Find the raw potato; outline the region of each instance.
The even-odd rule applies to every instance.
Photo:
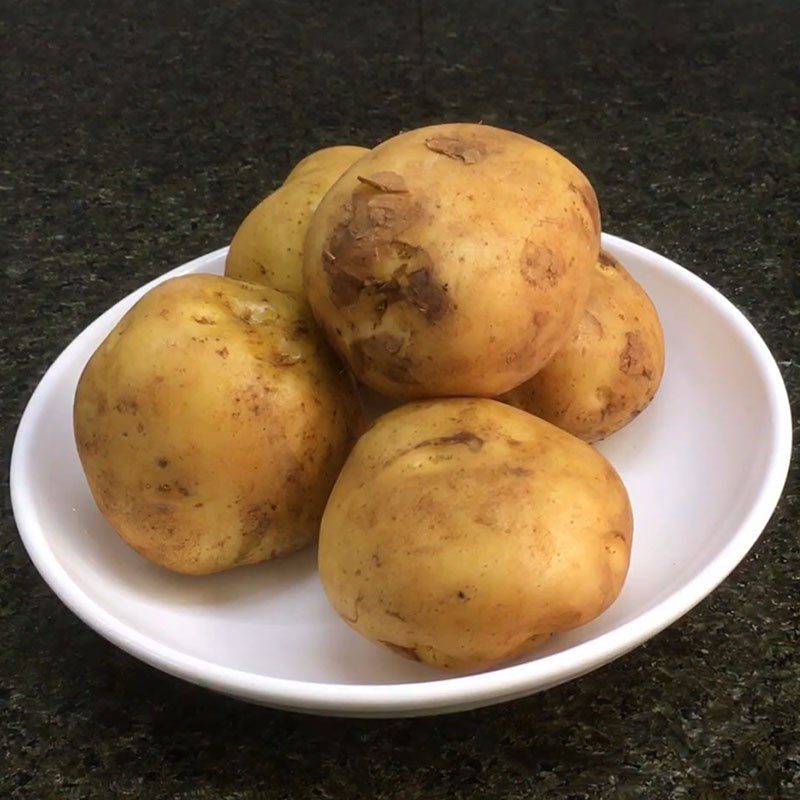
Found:
[[[609,606],[619,594],[627,571],[632,537],[632,514],[625,488],[611,465],[589,445],[522,411],[489,399],[452,399],[409,404],[385,415],[357,442],[336,483],[322,518],[318,566],[326,593],[338,613],[362,635],[402,655],[441,667],[472,670],[485,668],[532,651],[550,635],[588,622]]]
[[[303,292],[302,263],[303,242],[310,218],[324,194],[348,167],[369,151],[365,148],[352,146],[337,146],[318,151],[308,156],[296,165],[282,186],[257,205],[243,221],[233,238],[226,260],[225,275],[235,279],[265,285],[301,296]]]
[[[168,280],[147,293],[122,319],[93,355],[80,378],[73,411],[78,452],[98,507],[122,538],[146,558],[181,573],[203,574],[278,557],[306,545],[316,537],[322,510],[357,429],[360,407],[351,382],[295,299],[275,290],[211,275],[193,275]]]
[[[602,439],[621,429],[646,408],[658,389],[664,370],[664,338],[657,312],[645,291],[615,259],[602,252],[595,268],[587,307],[573,336],[538,374],[506,395],[505,400],[554,424],[572,434],[590,442]]]
[[[498,395],[534,375],[571,335],[587,300],[590,273],[599,248],[600,218],[594,191],[585,176],[571,163],[549,147],[521,135],[484,125],[446,124],[410,131],[383,142],[349,169],[323,198],[309,225],[304,254],[305,289],[314,314],[331,341],[364,384],[388,395],[408,398],[443,395]]]

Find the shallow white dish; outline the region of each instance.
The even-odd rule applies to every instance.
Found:
[[[351,716],[403,716],[453,711],[499,702],[543,690],[586,673],[632,649],[673,622],[711,592],[743,558],[764,528],[780,496],[790,462],[791,422],[787,395],[778,368],[759,335],[739,311],[706,283],[667,259],[617,237],[604,234],[604,247],[619,258],[650,293],[661,314],[667,346],[667,369],[660,392],[649,410],[599,447],[620,472],[630,492],[636,521],[631,571],[621,596],[607,612],[590,624],[554,638],[546,648],[526,660],[482,674],[454,677],[384,651],[357,636],[328,606],[315,570],[313,549],[283,560],[201,579],[175,575],[147,563],[120,541],[96,509],[81,470],[72,436],[72,401],[79,374],[91,353],[124,312],[147,290],[166,277],[192,272],[222,272],[226,249],[218,250],[174,270],[123,299],[81,333],[57,359],[34,392],[17,431],[11,466],[12,503],[20,534],[36,568],[65,604],[100,634],[143,661],[181,678],[249,701],[296,710]]]

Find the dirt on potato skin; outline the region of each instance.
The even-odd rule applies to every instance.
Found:
[[[330,300],[339,309],[355,305],[366,295],[380,315],[390,305],[397,302],[406,302],[418,310],[428,322],[438,322],[451,306],[446,287],[436,279],[433,261],[427,251],[400,238],[403,233],[426,216],[421,205],[412,197],[402,176],[392,172],[379,172],[369,176],[357,176],[359,183],[344,206],[344,218],[335,227],[322,252],[322,267],[328,281]],[[397,263],[390,277],[378,277],[377,272],[380,264]]]

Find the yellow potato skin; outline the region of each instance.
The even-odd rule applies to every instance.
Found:
[[[646,293],[617,260],[602,252],[595,267],[587,306],[573,336],[539,373],[503,397],[507,402],[540,417],[589,443],[600,440],[623,428],[649,405],[660,385],[665,365],[664,337],[657,311]]]
[[[344,145],[338,145],[314,151],[296,164],[287,176],[284,183],[300,179],[305,179],[313,174],[322,172],[332,177],[331,184],[355,162],[369,152],[369,149],[360,146]]]
[[[275,290],[211,275],[190,275],[169,280],[152,289],[127,313],[91,357],[80,378],[74,404],[75,437],[82,465],[99,509],[122,538],[147,559],[174,571],[191,574],[211,573],[284,555],[314,541],[324,505],[359,424],[360,406],[351,380],[316,332],[313,323],[294,298]]]
[[[408,398],[432,396],[501,394],[535,374],[571,335],[587,300],[590,271],[599,251],[600,219],[596,198],[587,178],[557,151],[521,135],[484,125],[446,124],[410,131],[383,142],[346,171],[321,201],[309,225],[304,251],[305,289],[314,314],[331,342],[364,384],[387,395]]]
[[[398,653],[445,669],[480,670],[532,651],[550,635],[588,622],[609,606],[619,594],[628,568],[633,526],[632,513],[625,487],[611,465],[593,448],[544,421],[497,401],[477,398],[424,401],[403,406],[383,416],[356,443],[333,489],[322,519],[318,558],[321,581],[334,608],[360,634]]]
[[[239,280],[265,285],[301,296],[303,292],[302,263],[303,242],[309,221],[321,198],[341,174],[352,164],[369,151],[365,148],[352,146],[336,146],[315,152],[303,159],[291,172],[282,186],[259,203],[246,217],[234,235],[226,260],[225,272],[226,276]]]

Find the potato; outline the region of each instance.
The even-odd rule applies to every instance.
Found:
[[[243,221],[233,238],[226,260],[225,274],[232,278],[264,285],[303,296],[302,259],[303,241],[310,218],[321,198],[340,175],[353,163],[369,151],[365,148],[352,146],[338,146],[320,150],[306,157],[293,169],[282,186],[258,204]]]
[[[428,400],[404,406],[384,415],[357,443],[338,478],[323,515],[319,549],[319,571],[325,591],[337,612],[360,634],[400,654],[439,667],[476,670],[531,652],[552,634],[587,623],[609,606],[620,592],[629,563],[633,522],[626,490],[612,466],[590,446],[538,418],[492,399]]]
[[[621,429],[647,407],[658,389],[664,371],[664,338],[657,312],[645,291],[616,260],[602,252],[595,267],[587,307],[573,336],[540,372],[505,396],[506,401],[540,417],[589,442],[599,440]]]
[[[210,573],[287,554],[314,540],[326,499],[350,447],[361,409],[351,382],[294,299],[275,290],[200,273],[166,281],[147,293],[122,319],[90,359],[78,383],[74,409],[75,436],[81,461],[97,506],[121,537],[147,559],[181,573]]]
[[[600,218],[595,195],[587,179],[577,168],[551,148],[515,133],[483,125],[444,124],[407,132],[382,143],[347,170],[321,201],[309,225],[304,254],[305,288],[315,317],[362,383],[385,394],[407,398],[446,395],[498,395],[534,375],[570,336],[585,305],[592,266],[599,250]]]

